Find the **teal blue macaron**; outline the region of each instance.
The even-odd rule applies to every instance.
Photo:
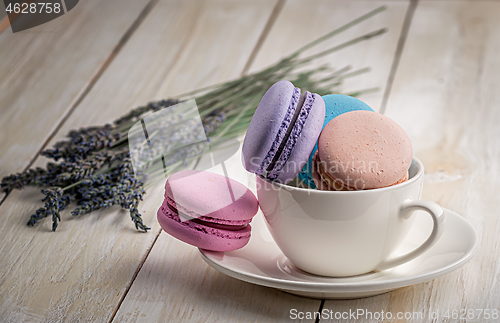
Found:
[[[367,104],[360,100],[347,95],[335,94],[330,94],[322,97],[325,103],[325,118],[323,128],[334,118],[344,113],[357,110],[374,111]],[[312,178],[311,168],[313,156],[317,150],[317,142],[310,155],[306,164],[298,175],[299,179],[311,188],[316,189],[316,186]]]

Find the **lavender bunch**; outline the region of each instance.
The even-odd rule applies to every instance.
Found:
[[[100,127],[91,127],[69,131],[67,139],[56,143],[53,148],[44,150],[41,154],[60,163],[48,162],[45,169],[40,167],[4,177],[0,185],[1,190],[7,193],[14,189],[20,189],[27,185],[45,187],[41,192],[46,196],[41,200],[46,203],[30,217],[27,224],[33,226],[46,217],[52,216],[52,230],[55,231],[61,218],[60,213],[74,200],[77,204],[76,208],[70,213],[74,216],[80,216],[96,210],[116,205],[128,210],[136,228],[143,231],[150,230],[143,222],[138,206],[145,193],[144,184],[146,176],[140,173],[134,173],[128,148],[127,133],[131,126],[138,121],[143,114],[155,111],[179,103],[179,100],[161,100],[135,109],[123,117],[115,121],[112,125],[108,124]]]
[[[68,133],[67,140],[57,142],[52,149],[46,149],[40,154],[60,163],[48,162],[45,169],[40,167],[4,177],[0,185],[1,189],[8,194],[13,189],[20,189],[27,185],[46,187],[41,191],[45,196],[42,201],[46,203],[29,218],[28,225],[33,226],[46,217],[52,216],[52,230],[55,231],[61,218],[59,213],[74,201],[77,205],[70,214],[74,216],[81,216],[97,210],[116,205],[128,210],[136,229],[146,231],[151,229],[144,224],[138,209],[139,204],[146,192],[144,186],[148,175],[134,171],[131,161],[127,138],[127,134],[131,127],[146,114],[177,104],[179,100],[170,99],[153,102],[133,110],[125,116],[117,120],[111,125],[107,124],[101,127],[92,127],[73,130]],[[181,169],[202,153],[202,147],[194,145],[177,149],[175,154],[163,160],[162,167],[173,165],[181,161],[177,169]],[[205,118],[202,123],[206,134],[213,133],[224,120],[223,113],[212,113]],[[174,142],[181,142],[186,139],[185,135],[169,139]],[[159,140],[167,140],[160,137]]]
[[[164,173],[168,167],[170,174],[184,168],[204,153],[204,146],[192,140],[194,135],[189,129],[176,129],[170,137],[160,132],[150,138],[173,146],[181,146],[170,153],[151,159],[147,174],[133,169],[129,147],[129,130],[139,121],[148,115],[190,99],[195,99],[206,137],[219,138],[234,138],[245,132],[256,108],[265,91],[278,80],[287,79],[299,88],[322,95],[330,93],[340,93],[340,87],[344,79],[364,73],[369,69],[363,69],[350,72],[350,66],[335,70],[327,66],[310,69],[305,69],[308,63],[315,59],[382,34],[387,30],[382,29],[361,36],[316,54],[305,57],[301,57],[304,52],[384,10],[386,7],[380,7],[321,37],[305,46],[273,65],[259,72],[247,75],[235,80],[202,89],[171,99],[152,102],[131,111],[111,124],[90,127],[70,131],[65,140],[56,143],[53,148],[42,151],[41,155],[53,160],[43,168],[39,167],[4,177],[0,185],[0,189],[7,193],[14,189],[21,189],[27,185],[43,187],[42,191],[44,206],[38,209],[30,218],[27,224],[33,226],[46,217],[52,217],[52,230],[55,231],[61,218],[59,213],[75,201],[76,206],[70,213],[74,216],[80,216],[115,205],[128,210],[136,229],[146,232],[150,228],[145,225],[138,210],[138,204],[142,201],[148,185],[154,185],[153,180],[146,182],[149,176],[153,179],[161,178],[157,173]],[[354,96],[377,89],[366,89],[353,93],[346,93]],[[213,140],[215,146],[224,140]],[[176,127],[173,123],[162,127]],[[147,151],[145,147],[139,147],[139,151]]]

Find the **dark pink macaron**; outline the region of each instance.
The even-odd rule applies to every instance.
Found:
[[[239,182],[221,175],[205,171],[188,170],[177,173],[169,177],[165,186],[165,199],[156,216],[163,230],[176,238],[194,246],[204,249],[218,251],[227,251],[241,248],[247,244],[250,238],[251,230],[250,222],[258,210],[258,203],[256,197],[249,189]]]

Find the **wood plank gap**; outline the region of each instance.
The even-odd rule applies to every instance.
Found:
[[[61,3],[65,14],[68,12],[66,7],[65,0],[61,0]]]
[[[325,299],[322,299],[318,310],[318,313],[320,313],[316,318],[315,323],[319,323],[321,318],[321,312],[323,309],[325,303]]]
[[[254,61],[257,55],[274,24],[282,10],[285,4],[286,0],[278,0],[264,28],[262,33],[259,38],[242,72],[241,76],[243,76],[247,73]]]
[[[411,24],[416,8],[418,4],[418,0],[411,0],[407,10],[400,37],[398,41],[394,58],[389,75],[383,97],[379,113],[385,114],[385,112],[389,96],[391,91],[395,76],[401,57]]]
[[[152,9],[157,4],[159,0],[150,0],[150,2],[146,5],[132,24],[124,34],[113,49],[111,53],[96,73],[78,95],[62,118],[55,127],[46,139],[25,168],[23,172],[27,171],[34,163],[41,153],[60,130],[65,122],[66,122],[74,111],[80,104],[91,90],[114,59],[118,54]],[[10,192],[5,194],[2,200],[0,200],[0,207],[8,196]]]
[[[141,260],[130,281],[121,297],[110,318],[108,322],[109,323],[111,323],[114,319],[118,311],[126,297],[145,262],[162,231],[161,227],[156,234],[155,238],[154,239],[146,251],[146,252]]]

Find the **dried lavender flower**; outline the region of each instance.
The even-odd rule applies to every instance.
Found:
[[[60,211],[64,210],[71,200],[70,195],[64,194],[62,188],[54,188],[52,189],[44,189],[40,192],[46,196],[41,200],[46,203],[43,208],[38,209],[35,214],[31,215],[31,216],[27,224],[31,226],[35,225],[39,220],[43,218],[52,215],[52,231],[55,231],[58,225],[58,221],[61,221],[60,215]]]

